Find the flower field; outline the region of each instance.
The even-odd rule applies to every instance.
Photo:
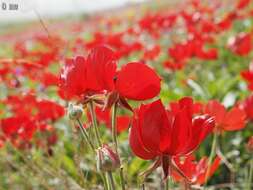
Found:
[[[64,18],[48,22],[40,17],[37,23],[22,23],[14,27],[0,30],[0,190],[163,190],[253,190],[253,20],[253,2],[249,0],[188,0],[171,2],[161,0],[152,1],[92,15],[83,15],[77,18]]]

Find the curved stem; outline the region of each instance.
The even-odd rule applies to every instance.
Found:
[[[99,133],[98,128],[98,126],[96,116],[94,109],[93,102],[91,101],[90,100],[89,105],[90,111],[92,119],[93,126],[95,129],[95,134],[99,148],[100,146],[101,148],[102,144]]]
[[[214,133],[214,135],[212,143],[211,152],[209,157],[208,164],[207,172],[205,178],[205,185],[206,185],[209,175],[212,161],[216,153],[217,140],[218,134],[216,133]]]
[[[84,129],[80,120],[81,119],[77,119],[77,121],[79,125],[78,125],[81,132],[83,136],[86,140],[90,146],[93,151],[95,152],[95,148],[91,141],[90,140],[88,134],[85,129]]]

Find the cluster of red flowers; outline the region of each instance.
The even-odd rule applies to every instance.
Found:
[[[19,96],[10,96],[1,103],[9,105],[9,110],[13,115],[5,118],[0,121],[1,137],[2,143],[5,141],[9,141],[15,146],[19,148],[29,148],[32,144],[33,139],[34,141],[36,146],[45,148],[49,148],[50,146],[55,144],[57,140],[57,134],[55,129],[53,125],[59,118],[63,117],[65,113],[64,108],[60,105],[52,101],[48,100],[41,100],[30,94]],[[37,133],[42,135],[44,138],[38,138],[32,139],[35,137]]]
[[[81,108],[73,111],[72,118],[81,117],[82,111],[86,104],[91,103],[91,113],[87,112],[87,122],[93,123],[95,113],[98,124],[103,123],[111,130],[116,124],[116,132],[120,133],[129,129],[129,144],[133,154],[144,160],[153,160],[153,165],[146,174],[160,166],[162,167],[165,179],[170,175],[176,181],[181,183],[203,185],[209,177],[213,175],[221,163],[221,157],[203,157],[198,160],[194,155],[198,148],[209,135],[218,136],[227,131],[235,131],[243,129],[248,121],[253,121],[253,94],[227,108],[217,100],[210,100],[206,102],[195,102],[192,97],[184,97],[165,106],[159,96],[163,83],[167,83],[163,73],[157,74],[160,68],[174,72],[181,70],[192,60],[212,61],[218,60],[224,50],[237,58],[249,59],[252,48],[252,32],[247,30],[234,34],[227,39],[222,40],[225,31],[230,30],[235,22],[244,20],[253,15],[252,9],[245,11],[251,0],[239,0],[221,19],[217,19],[217,10],[223,6],[219,0],[207,5],[198,0],[190,0],[186,6],[179,6],[177,11],[162,10],[154,13],[148,13],[139,18],[119,32],[113,31],[113,25],[119,21],[109,20],[103,32],[92,31],[92,39],[86,40],[79,38],[74,39],[73,43],[68,43],[59,35],[47,37],[43,36],[35,36],[29,39],[19,41],[14,44],[14,53],[12,59],[0,58],[0,81],[8,88],[6,97],[2,98],[0,103],[4,105],[6,112],[0,111],[0,148],[9,141],[16,147],[23,149],[29,148],[33,145],[48,149],[57,142],[57,133],[54,123],[64,115],[64,108],[59,104],[51,100],[38,98],[48,93],[52,93],[66,101],[75,101]],[[108,145],[98,143],[99,159],[103,160],[105,155],[113,158],[113,162],[119,167],[121,161]],[[253,91],[253,64],[250,62],[249,69],[241,71],[241,77],[247,81],[249,90]],[[128,109],[131,114],[123,114],[117,115],[110,110],[114,105]],[[68,47],[71,51],[72,58],[66,58],[64,66],[57,65],[65,55]],[[146,101],[145,104],[132,106],[129,101]],[[246,147],[252,152],[252,137]],[[74,30],[81,33],[84,28],[78,25]],[[110,163],[109,167],[101,166],[107,170],[112,170],[114,164]],[[85,125],[80,128],[84,134],[89,125]],[[54,73],[61,69],[59,77]],[[136,57],[138,61],[128,61]],[[93,149],[93,142],[88,142]],[[22,92],[29,92],[23,96]],[[62,46],[68,46],[65,50]]]

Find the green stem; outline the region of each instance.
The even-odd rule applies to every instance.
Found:
[[[169,190],[169,179],[170,181],[169,177],[166,181],[165,188],[165,190]]]
[[[247,190],[251,190],[252,179],[253,175],[253,159],[250,160],[250,165],[249,178],[247,184]]]
[[[105,190],[109,190],[108,185],[107,179],[105,174],[102,172],[101,175],[104,185]]]
[[[117,125],[116,121],[117,109],[117,104],[116,102],[113,106],[112,113],[112,133],[113,141],[115,148],[116,153],[118,154],[118,148],[117,133]]]
[[[91,116],[92,118],[93,127],[95,128],[95,134],[97,141],[99,147],[102,147],[102,143],[100,137],[98,129],[98,126],[96,116],[94,109],[93,103],[91,100],[89,103]]]
[[[125,182],[124,178],[123,167],[121,167],[120,170],[120,176],[121,186],[122,190],[125,190]]]
[[[90,146],[93,151],[95,152],[95,148],[91,141],[90,140],[88,134],[85,129],[84,129],[80,120],[81,119],[77,119],[78,125],[79,123],[79,128],[83,136],[86,140]]]
[[[216,133],[214,133],[214,135],[212,143],[211,152],[209,157],[208,164],[207,172],[205,178],[205,185],[206,185],[209,175],[211,167],[211,164],[214,157],[216,153],[216,149],[217,143],[218,134]]]
[[[111,190],[116,190],[114,181],[113,177],[112,172],[108,172],[108,174],[110,182]]]

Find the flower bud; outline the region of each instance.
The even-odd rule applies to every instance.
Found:
[[[253,153],[253,136],[251,136],[248,141],[248,142],[246,146],[247,150],[251,153]]]
[[[103,145],[102,147],[98,148],[97,153],[97,166],[98,170],[106,172],[107,171],[113,171],[120,167],[120,160],[118,155],[114,152],[111,149],[108,145]]]
[[[80,118],[82,115],[83,111],[82,107],[71,104],[70,103],[68,110],[68,115],[71,120],[75,120]]]

